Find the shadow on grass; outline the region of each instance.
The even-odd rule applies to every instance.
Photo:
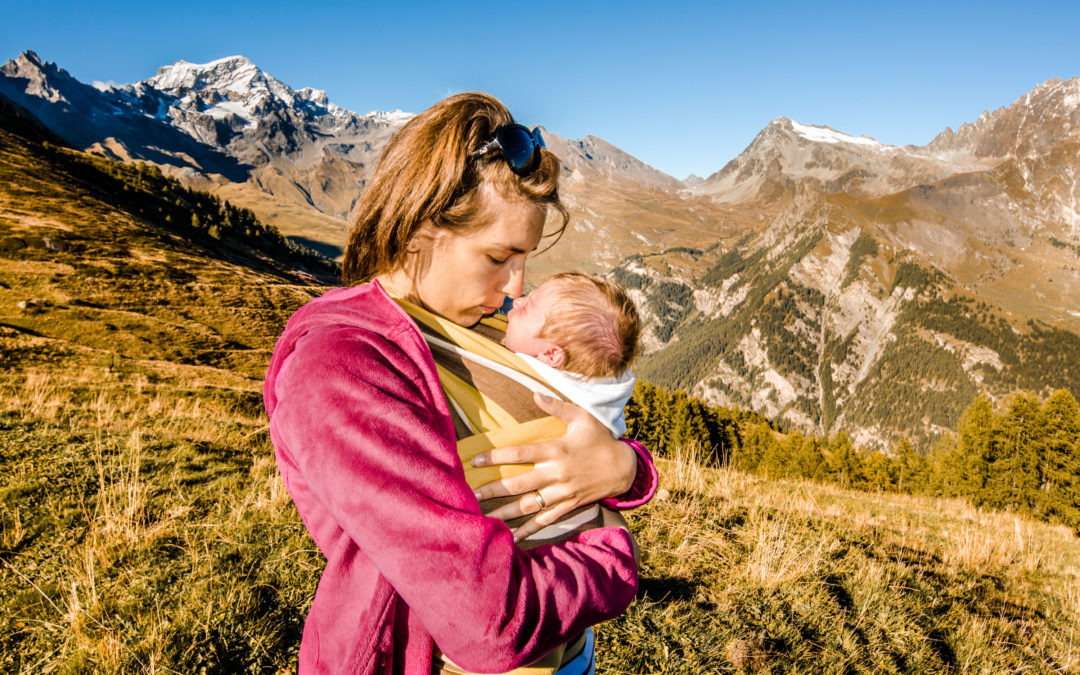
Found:
[[[658,578],[642,577],[639,581],[637,597],[658,603],[667,603],[693,600],[700,583],[695,581],[674,577],[662,577]]]
[[[343,247],[302,236],[290,236],[287,238],[294,242],[314,250],[319,253],[327,257],[335,260],[340,259],[343,255]]]

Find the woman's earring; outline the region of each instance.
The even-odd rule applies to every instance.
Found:
[[[406,251],[410,253],[414,253],[419,251],[419,246],[415,242],[411,241],[406,245]]]

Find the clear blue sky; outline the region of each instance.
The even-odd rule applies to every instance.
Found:
[[[378,109],[419,111],[448,94],[478,88],[504,99],[518,119],[572,138],[596,134],[661,170],[681,178],[692,172],[705,177],[736,156],[771,119],[782,116],[896,144],[924,144],[945,127],[975,120],[983,110],[1007,105],[1045,79],[1080,76],[1080,2],[905,2],[834,2],[823,8],[812,2],[679,2],[405,3],[324,2],[308,4],[243,0],[168,2],[5,2],[0,23],[0,62],[30,48],[83,81],[133,82],[152,76],[158,67],[181,59],[199,63],[239,53],[291,86],[325,89],[333,102],[360,113]]]

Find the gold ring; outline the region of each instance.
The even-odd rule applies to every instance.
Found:
[[[540,493],[539,490],[535,490],[534,493],[535,498],[539,506],[540,510],[543,510],[547,508],[547,504]]]

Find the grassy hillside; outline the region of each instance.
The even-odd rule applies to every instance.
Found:
[[[261,380],[273,343],[292,310],[323,290],[308,270],[325,274],[325,263],[203,194],[189,193],[152,172],[105,162],[53,145],[9,107],[0,106],[0,594],[4,621],[0,630],[0,670],[7,672],[261,672],[290,664],[321,562],[277,479],[261,403]],[[225,217],[246,229],[225,227]]]
[[[981,512],[959,501],[854,492],[804,482],[770,481],[727,470],[703,469],[690,452],[660,465],[667,493],[634,514],[631,523],[645,551],[640,597],[625,616],[600,627],[599,671],[606,673],[1030,673],[1076,672],[1080,664],[1080,543],[1069,531],[1006,514]]]
[[[58,147],[0,106],[0,361],[0,668],[12,673],[277,673],[294,671],[302,622],[323,564],[276,475],[261,402],[261,378],[275,338],[295,307],[324,290],[311,273],[319,261],[249,224],[250,233],[224,226],[223,207],[147,172],[105,163]],[[675,449],[677,460],[662,463],[664,494],[630,517],[644,552],[640,598],[624,617],[599,627],[599,661],[604,673],[823,672],[1069,672],[1080,668],[1080,545],[1067,531],[1020,518],[983,513],[958,502],[859,493],[795,482],[766,481],[730,471],[707,470]]]

